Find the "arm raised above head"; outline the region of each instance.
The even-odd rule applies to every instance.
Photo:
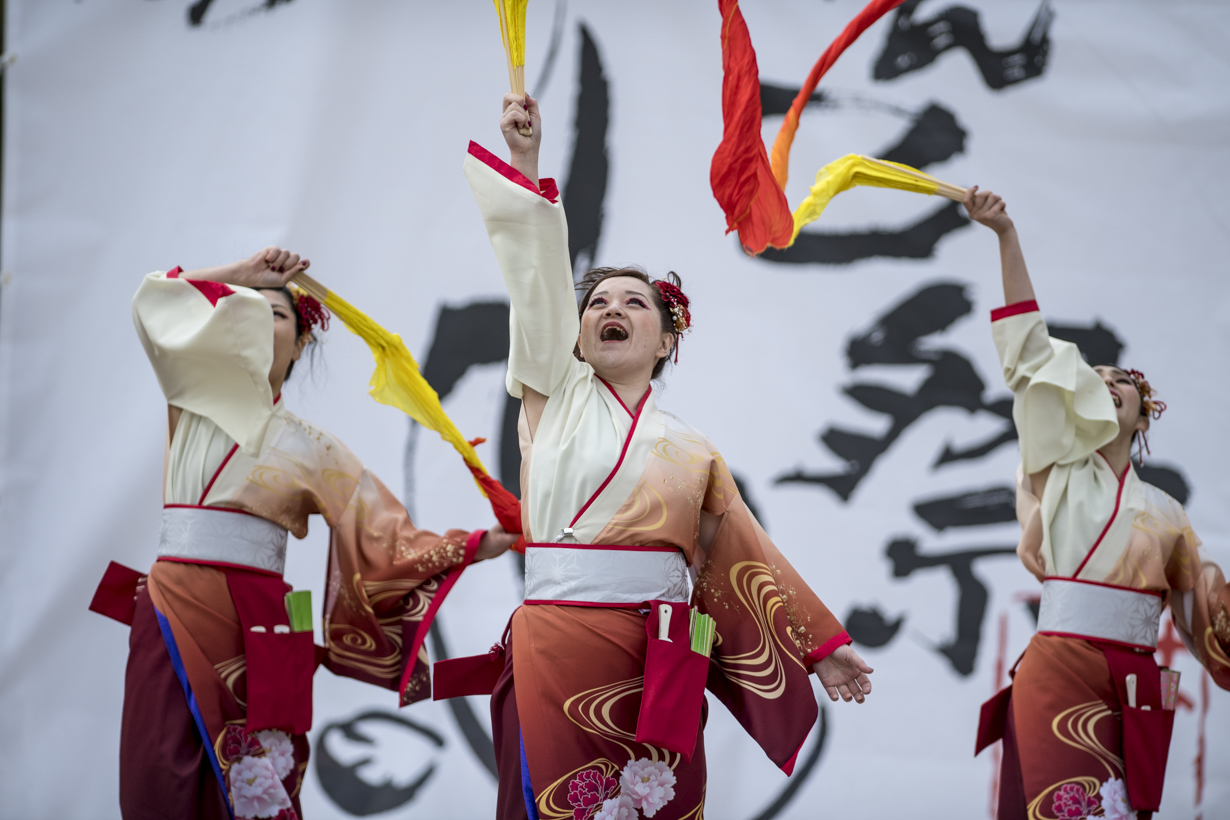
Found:
[[[1012,305],[1036,299],[1014,224],[1006,212],[1006,204],[1002,198],[990,191],[979,191],[977,186],[968,188],[964,202],[971,219],[994,230],[999,238],[1005,305]]]
[[[477,201],[510,298],[510,346],[507,385],[511,395],[527,399],[527,413],[534,410],[529,400],[553,395],[580,364],[572,355],[580,329],[568,247],[567,225],[554,180],[537,178],[537,153],[541,130],[536,103],[530,100],[528,110],[521,107],[521,98],[508,95],[500,125],[511,150],[513,163],[506,163],[473,142],[463,167]],[[522,136],[517,129],[528,117],[534,124],[532,136]]]

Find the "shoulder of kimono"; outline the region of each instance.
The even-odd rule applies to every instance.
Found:
[[[328,431],[309,422],[288,411],[284,411],[275,416],[274,423],[278,429],[266,439],[273,448],[282,449],[293,443],[300,452],[305,453],[315,451],[322,455],[329,455],[344,460],[353,460],[357,462],[357,458],[342,441]]]

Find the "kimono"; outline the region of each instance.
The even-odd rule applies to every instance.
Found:
[[[429,693],[429,674],[422,642],[429,619],[460,571],[473,560],[483,532],[449,531],[442,536],[415,528],[401,502],[335,437],[288,412],[270,388],[272,310],[260,292],[179,277],[180,269],[147,275],[132,301],[135,326],[170,406],[183,409],[166,452],[163,519],[157,560],[145,574],[112,563],[90,608],[131,624],[121,736],[120,801],[124,818],[294,818],[300,814],[298,795],[307,765],[312,673],[321,662],[332,672],[398,691],[403,705]],[[323,618],[324,647],[314,647],[311,629],[291,631],[282,575],[289,532],[304,538],[310,514],[320,514],[331,530]]]
[[[1017,514],[1023,529],[1017,552],[1025,566],[1043,583],[1037,630],[1017,665],[1012,684],[983,706],[977,750],[1003,736],[999,818],[1120,817],[1136,810],[1142,818],[1159,807],[1174,713],[1169,670],[1160,670],[1154,660],[1161,610],[1169,604],[1173,622],[1184,643],[1221,688],[1230,688],[1230,590],[1219,568],[1206,560],[1182,506],[1163,491],[1141,481],[1131,464],[1118,475],[1098,450],[1115,438],[1119,430],[1115,406],[1101,376],[1087,364],[1073,344],[1050,337],[1035,301],[1028,301],[992,311],[992,330],[1007,384],[1014,392],[1014,419],[1020,438],[1021,464],[1017,474]],[[1031,485],[1030,476],[1051,467],[1040,497]]]
[[[703,816],[705,775],[702,713],[705,687],[727,707],[775,763],[788,773],[818,713],[809,673],[811,666],[851,640],[840,624],[770,540],[742,499],[717,446],[687,422],[657,407],[653,388],[632,408],[573,353],[580,329],[564,214],[553,180],[542,180],[539,187],[473,142],[464,165],[511,298],[508,391],[517,398],[529,387],[549,398],[532,438],[523,409],[519,422],[523,533],[527,541],[525,601],[512,615],[504,642],[493,649],[503,664],[490,702],[499,773],[498,817],[552,820],[642,816],[665,820]],[[709,659],[687,649],[689,606],[716,619],[717,643]],[[713,543],[703,548],[698,538],[701,511],[720,520]],[[656,637],[663,604],[672,607],[671,646]],[[678,718],[692,708],[692,722]]]

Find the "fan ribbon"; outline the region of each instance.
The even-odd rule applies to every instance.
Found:
[[[736,0],[718,0],[723,20],[721,34],[724,74],[722,99],[724,134],[711,162],[711,188],[727,219],[727,233],[735,229],[746,252],[755,256],[770,246],[784,248],[792,245],[802,226],[818,218],[833,196],[854,186],[867,185],[955,197],[963,190],[940,182],[910,167],[849,154],[821,169],[809,195],[791,215],[784,191],[788,177],[789,155],[802,111],[821,79],[844,51],[871,25],[904,0],[872,0],[825,50],[792,103],[774,143],[771,162],[760,136],[762,120],[758,66],[748,30]]]
[[[295,277],[295,284],[319,300],[354,333],[364,340],[372,352],[376,365],[370,381],[370,395],[378,402],[399,408],[423,426],[435,431],[461,455],[484,496],[489,500],[496,518],[508,533],[522,532],[520,501],[490,475],[473,449],[485,439],[466,440],[443,409],[437,393],[423,377],[415,360],[398,335],[390,332],[332,291],[326,290],[316,282],[301,274]],[[513,549],[524,552],[524,542],[522,537]]]

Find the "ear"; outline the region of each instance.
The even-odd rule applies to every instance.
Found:
[[[1137,421],[1134,429],[1138,432],[1146,434],[1150,427],[1150,419],[1148,415],[1141,415]]]
[[[675,334],[663,331],[660,335],[660,341],[659,346],[655,354],[657,358],[664,358],[670,355],[672,345],[674,342]]]
[[[302,333],[296,340],[294,352],[292,356],[292,361],[298,361],[307,345],[311,340],[311,333]]]

